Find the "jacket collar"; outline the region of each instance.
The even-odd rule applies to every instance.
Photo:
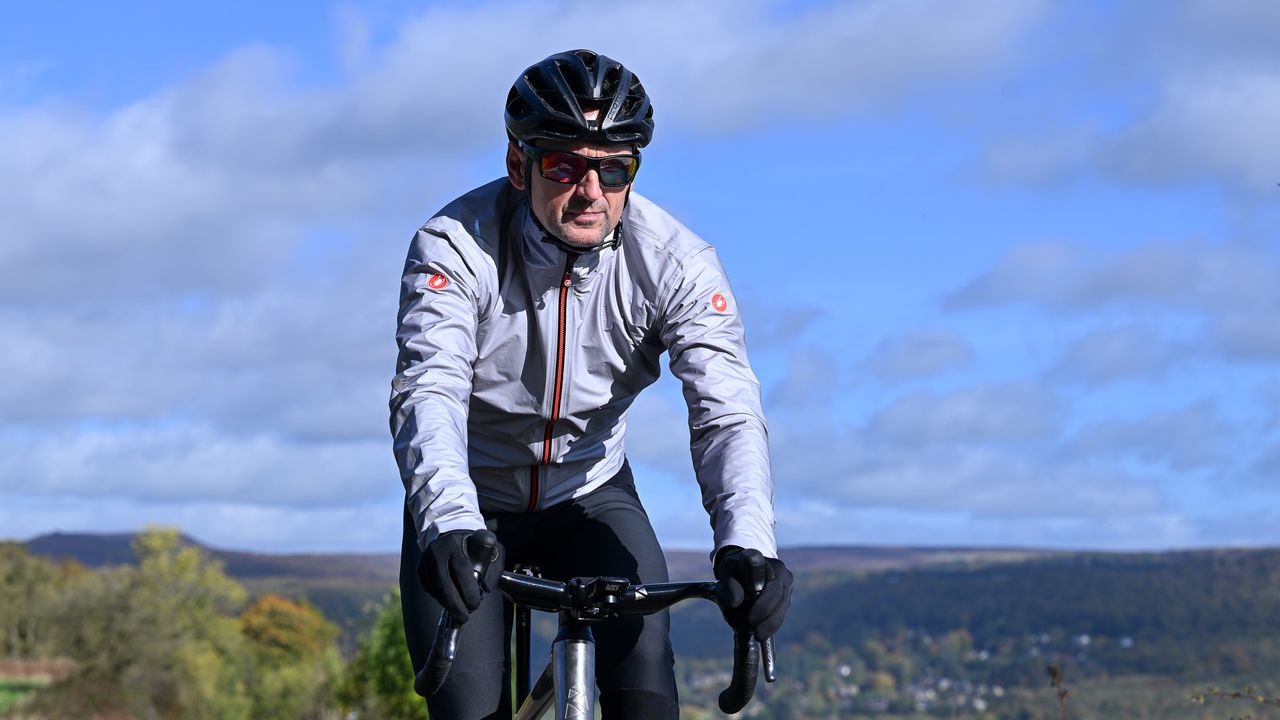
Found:
[[[533,213],[528,203],[527,197],[521,198],[517,214],[523,246],[525,262],[530,265],[538,267],[564,267],[570,253],[576,256],[575,267],[588,270],[596,268],[603,257],[612,254],[622,239],[622,225],[621,221],[608,240],[590,249],[573,247],[548,233]]]

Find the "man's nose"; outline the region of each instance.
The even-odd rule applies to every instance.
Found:
[[[603,191],[599,180],[599,176],[597,171],[593,169],[589,169],[582,179],[578,183],[574,191],[587,200],[595,201],[603,196]]]

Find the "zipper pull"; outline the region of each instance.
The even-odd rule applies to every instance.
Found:
[[[571,286],[572,282],[572,270],[578,256],[574,254],[569,254],[566,261],[562,283],[563,287],[567,288]]]

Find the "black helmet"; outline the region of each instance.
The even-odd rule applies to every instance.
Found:
[[[589,50],[577,50],[552,55],[525,70],[513,84],[506,101],[505,120],[508,133],[518,141],[533,143],[538,140],[577,141],[644,146],[650,142],[653,130],[652,109],[649,98],[638,78],[617,61]],[[595,108],[601,112],[589,123],[582,111]]]

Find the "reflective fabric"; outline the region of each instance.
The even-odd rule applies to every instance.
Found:
[[[631,192],[619,245],[573,257],[543,239],[525,200],[502,178],[451,202],[415,234],[402,278],[397,336],[399,355],[390,404],[394,449],[421,548],[442,531],[483,527],[482,512],[526,512],[555,506],[596,489],[622,467],[628,408],[638,393],[658,378],[664,351],[688,402],[691,455],[717,548],[732,544],[776,557],[768,447],[757,379],[749,366],[737,303],[714,249],[639,193]]]

